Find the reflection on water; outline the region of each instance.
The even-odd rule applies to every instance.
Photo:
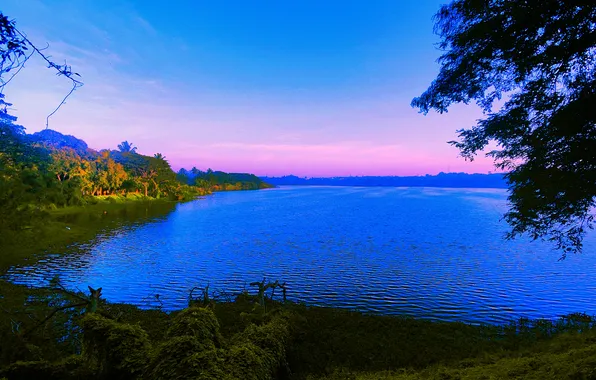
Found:
[[[312,188],[286,187],[264,191],[219,193],[198,201],[175,205],[175,210],[156,219],[149,210],[143,223],[123,223],[88,244],[73,247],[71,253],[59,256],[50,255],[33,267],[12,267],[8,275],[14,282],[41,285],[58,272],[69,287],[103,286],[105,297],[112,301],[133,303],[143,306],[155,305],[156,293],[166,309],[184,308],[190,287],[210,284],[211,289],[240,290],[248,283],[265,277],[289,283],[288,298],[314,305],[328,305],[386,314],[402,314],[441,320],[461,320],[471,322],[503,322],[518,316],[549,318],[572,312],[596,313],[596,286],[588,277],[596,262],[594,235],[587,238],[585,252],[558,263],[559,253],[551,251],[548,245],[520,240],[508,242],[502,240],[508,226],[499,220],[506,209],[506,192],[502,190],[322,187]]]
[[[57,217],[58,220],[67,223],[79,224],[96,223],[102,221],[107,224],[111,224],[124,225],[132,223],[141,223],[159,218],[164,218],[176,208],[177,204],[173,202],[133,202],[113,207],[109,204],[102,207],[98,205],[92,207],[92,211],[82,209],[81,212],[62,215]]]

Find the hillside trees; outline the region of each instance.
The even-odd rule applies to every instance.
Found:
[[[93,174],[93,188],[92,195],[112,194],[114,191],[119,190],[123,183],[129,177],[123,166],[115,161],[110,155],[110,151],[104,150],[99,155],[95,161],[95,171]]]
[[[133,144],[128,142],[129,141],[123,141],[122,143],[118,145],[118,148],[120,152],[125,153],[136,153],[137,147],[133,146]]]

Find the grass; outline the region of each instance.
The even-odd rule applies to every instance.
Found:
[[[71,206],[62,208],[46,210],[44,217],[35,221],[32,225],[17,231],[1,231],[0,236],[0,274],[11,266],[21,264],[29,264],[49,253],[61,253],[67,251],[70,245],[90,241],[100,233],[126,223],[138,223],[151,218],[166,215],[176,207],[176,203],[164,200],[148,199],[137,194],[130,194],[126,196],[109,196],[95,197],[93,201],[83,206]]]
[[[332,374],[321,376],[309,376],[308,380],[333,380],[342,379],[365,380],[412,380],[417,379],[440,380],[458,379],[463,380],[472,379],[596,379],[596,331],[588,331],[580,334],[574,333],[565,333],[521,350],[507,350],[488,353],[460,361],[449,366],[445,365],[437,365],[417,371],[404,369],[395,371],[361,372],[351,370],[347,368],[337,369]]]
[[[0,294],[11,294],[2,299],[3,309],[17,313],[0,317],[0,337],[3,343],[0,353],[0,368],[21,359],[33,364],[13,371],[34,371],[40,365],[48,371],[64,370],[64,362],[85,353],[85,335],[81,325],[94,330],[94,352],[102,353],[102,344],[118,345],[110,348],[120,356],[106,359],[118,362],[104,364],[115,372],[110,375],[117,377],[118,368],[133,368],[134,378],[139,378],[142,368],[164,375],[173,370],[179,378],[186,378],[184,363],[194,363],[192,371],[207,364],[203,360],[215,360],[218,364],[208,364],[209,370],[218,379],[224,373],[244,373],[253,365],[257,366],[253,378],[273,378],[297,380],[378,379],[504,379],[512,378],[573,379],[594,378],[593,370],[596,366],[596,324],[586,315],[572,315],[554,322],[519,320],[505,326],[478,326],[461,323],[443,323],[400,317],[368,315],[358,312],[267,301],[265,309],[256,303],[256,296],[240,295],[232,302],[211,302],[209,306],[214,315],[198,314],[189,309],[168,314],[159,310],[142,310],[130,305],[101,302],[99,319],[86,322],[80,308],[61,311],[55,318],[36,330],[36,334],[24,335],[58,305],[78,301],[68,295],[45,289],[33,289],[0,282]],[[179,359],[181,344],[197,352],[186,359]],[[131,359],[125,356],[129,346],[138,348]],[[126,337],[137,339],[131,343],[117,343]],[[118,364],[138,361],[142,363],[129,367]],[[19,331],[14,332],[14,321],[20,321]],[[283,324],[269,324],[281,316]],[[90,367],[84,367],[86,373],[94,370]],[[108,336],[124,336],[115,340]],[[229,367],[232,362],[241,367]]]

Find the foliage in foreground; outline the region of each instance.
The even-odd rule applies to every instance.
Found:
[[[439,46],[442,51],[440,72],[426,92],[412,101],[412,105],[425,113],[432,109],[445,113],[452,104],[476,102],[486,114],[472,128],[458,130],[460,139],[451,143],[459,148],[464,157],[470,159],[493,143],[496,148],[488,152],[499,168],[509,171],[506,175],[511,191],[509,199],[512,209],[504,216],[512,227],[509,238],[525,233],[535,239],[544,238],[551,240],[564,252],[581,250],[583,237],[593,222],[596,191],[596,111],[596,26],[596,3],[592,0],[563,1],[557,0],[507,0],[495,1],[455,0],[441,7],[436,16],[435,30],[441,39]],[[500,106],[499,111],[493,111],[493,106]]]
[[[482,378],[480,374],[488,374],[496,378],[570,378],[588,378],[596,356],[596,324],[586,315],[572,315],[553,322],[520,320],[505,326],[476,326],[459,323],[439,323],[409,318],[368,315],[345,310],[302,306],[243,293],[228,302],[215,302],[208,297],[192,301],[187,309],[169,314],[156,310],[141,310],[129,305],[101,303],[96,313],[86,313],[79,307],[62,309],[42,325],[38,322],[58,307],[80,301],[68,292],[45,289],[31,289],[0,282],[0,291],[4,310],[0,315],[0,375],[12,380],[29,378],[68,379],[310,379],[433,379]]]
[[[24,343],[30,339],[37,339],[38,345],[44,341],[40,334],[30,335],[31,329],[18,332],[8,342],[13,343],[10,348],[3,346],[3,357],[15,355],[15,349],[20,341],[23,350],[11,359],[11,363],[0,370],[0,375],[12,379],[42,378],[47,379],[74,379],[83,377],[95,379],[272,379],[286,367],[286,350],[289,338],[288,315],[280,312],[273,315],[260,314],[259,324],[249,323],[239,332],[224,338],[220,332],[219,321],[212,309],[194,305],[170,317],[164,314],[157,318],[162,321],[159,328],[166,331],[164,335],[149,334],[140,324],[120,319],[104,312],[79,314],[73,308],[66,320],[76,320],[77,328],[65,330],[65,315],[60,316],[61,320],[52,322],[56,329],[68,334],[68,338],[76,347],[70,355],[62,346],[63,357],[45,358],[41,350],[32,343]],[[48,344],[60,345],[58,339]],[[52,340],[60,336],[59,332],[53,336]]]
[[[543,344],[531,351],[515,353],[508,352],[497,354],[488,355],[478,358],[464,360],[452,366],[436,366],[420,371],[409,370],[370,372],[356,372],[346,369],[338,369],[332,374],[324,376],[309,376],[308,380],[338,380],[342,379],[361,380],[445,380],[490,379],[596,379],[596,335],[591,332],[579,335],[575,334],[564,335],[556,338],[547,345]]]

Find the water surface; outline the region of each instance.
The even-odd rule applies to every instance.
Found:
[[[556,261],[561,256],[548,245],[527,240],[503,241],[508,226],[500,220],[506,209],[506,190],[487,189],[308,187],[283,187],[271,190],[221,193],[188,203],[179,204],[169,214],[134,225],[126,224],[100,235],[91,243],[72,247],[65,255],[50,255],[35,265],[12,268],[7,274],[14,282],[42,285],[57,273],[70,288],[103,287],[105,297],[111,301],[174,309],[185,307],[189,288],[209,284],[212,290],[237,291],[264,277],[288,282],[290,299],[310,304],[342,307],[377,313],[407,315],[442,320],[476,322],[504,322],[520,316],[552,318],[571,312],[596,313],[596,286],[591,278],[596,260],[594,235],[588,237],[583,254],[570,256],[566,261]]]

